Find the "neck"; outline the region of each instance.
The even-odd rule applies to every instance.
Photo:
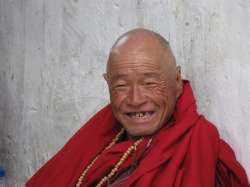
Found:
[[[137,140],[141,138],[143,136],[134,136],[130,134],[126,131],[124,132],[126,132],[124,138],[124,140]]]

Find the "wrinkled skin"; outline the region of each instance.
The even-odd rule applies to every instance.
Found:
[[[130,137],[134,137],[151,135],[158,131],[162,127],[164,123],[170,119],[174,111],[175,104],[182,91],[182,82],[180,72],[180,67],[177,67],[174,60],[169,53],[172,51],[164,49],[156,37],[149,33],[145,32],[145,30],[138,30],[122,37],[111,50],[107,68],[107,74],[104,75],[109,87],[111,104],[116,119],[121,123],[128,133]]]

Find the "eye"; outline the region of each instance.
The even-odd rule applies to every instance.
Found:
[[[116,88],[121,88],[127,86],[124,84],[119,84],[114,86]]]
[[[127,84],[123,83],[119,83],[121,84],[114,84],[113,86],[113,90],[120,91],[126,90],[127,86],[128,88]]]
[[[148,86],[154,86],[158,84],[155,82],[149,81],[151,82],[145,82],[145,85]]]

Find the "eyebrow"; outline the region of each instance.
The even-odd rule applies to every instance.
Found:
[[[156,78],[160,78],[160,75],[157,73],[150,72],[148,73],[144,73],[142,74],[146,77],[153,78],[151,77]]]
[[[121,79],[126,77],[128,75],[122,74],[116,74],[118,75],[114,75],[110,77],[110,80],[115,79]]]

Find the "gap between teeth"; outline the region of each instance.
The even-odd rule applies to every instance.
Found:
[[[150,113],[148,112],[141,112],[139,113],[135,113],[134,116],[139,117],[144,117],[146,115],[150,115]]]

